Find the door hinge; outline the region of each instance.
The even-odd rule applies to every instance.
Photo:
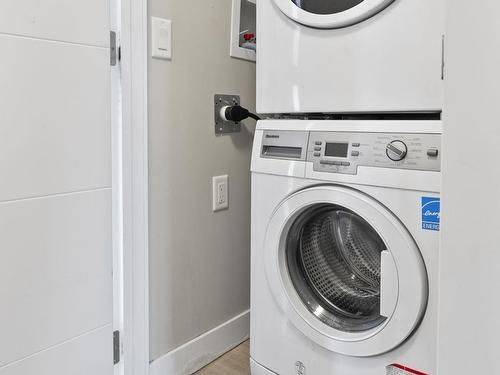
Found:
[[[442,44],[441,63],[441,79],[444,80],[445,76],[445,35],[442,35]]]
[[[114,365],[118,364],[120,361],[120,354],[121,350],[120,345],[120,333],[118,330],[113,332],[113,361]]]
[[[112,31],[110,31],[110,65],[112,66],[116,66],[118,61],[120,60],[120,49],[117,42],[117,36],[116,32]]]

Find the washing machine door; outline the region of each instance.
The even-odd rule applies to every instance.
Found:
[[[325,28],[329,29],[346,27],[363,21],[381,11],[395,0],[274,0],[283,13],[293,20],[301,24],[317,28]]]
[[[357,190],[338,186],[321,186],[301,191],[289,197],[276,209],[268,225],[265,241],[265,264],[269,287],[285,315],[302,333],[321,346],[335,352],[355,356],[372,356],[392,350],[406,340],[416,328],[424,315],[428,297],[428,286],[427,275],[421,254],[411,235],[399,220],[382,204]]]

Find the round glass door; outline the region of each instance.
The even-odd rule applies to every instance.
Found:
[[[381,354],[398,346],[416,329],[426,310],[428,294],[428,284],[426,268],[419,248],[402,222],[380,202],[357,190],[340,186],[318,186],[299,191],[285,199],[276,209],[269,220],[262,250],[262,265],[265,269],[267,285],[284,315],[304,335],[322,347],[337,353],[354,356],[365,357]]]
[[[343,12],[356,6],[363,2],[365,0],[291,0],[296,6],[307,12],[316,14],[325,15],[333,14]]]
[[[286,259],[291,280],[302,302],[312,314],[322,322],[335,329],[346,332],[358,332],[371,330],[382,324],[387,319],[380,314],[381,290],[381,255],[387,248],[383,241],[374,229],[361,217],[348,209],[335,205],[321,204],[310,208],[298,217],[290,228],[286,245]]]
[[[380,12],[395,0],[274,0],[283,13],[293,20],[299,23],[316,28],[332,29],[350,26],[363,21],[371,17]]]

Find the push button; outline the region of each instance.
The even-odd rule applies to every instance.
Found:
[[[321,141],[317,141],[316,140],[315,145],[320,146],[322,145],[322,142]]]
[[[314,151],[320,151],[323,149],[320,147],[316,147],[315,146]]]
[[[313,157],[320,157],[321,155],[321,153],[317,152],[316,151],[313,155],[315,156]]]
[[[360,152],[358,151],[352,151],[351,155],[354,157],[358,157],[360,154]]]
[[[439,150],[437,149],[430,149],[427,151],[427,155],[430,157],[437,157],[439,154]]]
[[[349,166],[352,164],[349,162],[342,162],[341,165],[344,166]]]
[[[360,147],[360,143],[352,143],[352,147]]]

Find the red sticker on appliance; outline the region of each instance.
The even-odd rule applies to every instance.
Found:
[[[429,374],[416,370],[407,367],[399,364],[394,364],[387,366],[386,369],[387,370],[386,375],[429,375]]]

